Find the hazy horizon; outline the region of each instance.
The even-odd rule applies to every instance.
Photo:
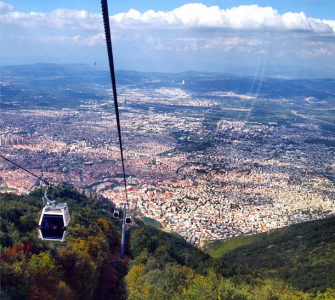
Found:
[[[188,71],[231,73],[238,75],[272,76],[315,77],[333,78],[335,73],[335,21],[329,12],[335,8],[334,2],[326,1],[313,2],[300,0],[293,3],[286,1],[258,1],[258,5],[248,0],[222,2],[210,0],[194,3],[179,0],[175,2],[161,1],[157,3],[150,1],[145,4],[132,1],[127,4],[109,3],[109,9],[115,66],[119,70],[133,70],[141,72],[171,72],[176,73]],[[0,38],[1,46],[0,65],[14,65],[38,63],[75,63],[96,64],[101,67],[107,67],[107,58],[100,2],[82,1],[52,3],[41,1],[35,1],[29,5],[21,0],[0,1],[0,19],[1,31]]]

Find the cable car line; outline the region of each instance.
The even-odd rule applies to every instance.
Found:
[[[30,171],[28,170],[16,163],[11,160],[0,154],[0,157],[11,163],[21,169],[38,179],[42,181],[48,186],[54,186],[46,180],[42,178],[41,177],[36,175]]]
[[[46,180],[35,174],[18,164],[0,154],[0,157],[11,163],[21,169],[28,173],[34,177],[44,182],[46,185],[44,196],[42,197],[44,206],[42,210],[41,216],[39,222],[38,229],[38,235],[40,239],[44,240],[65,242],[68,232],[68,227],[70,220],[70,213],[68,208],[67,203],[58,203],[54,200],[50,200],[47,195],[48,187],[57,187]]]
[[[107,0],[101,0],[103,19],[105,34],[106,42],[108,57],[110,73],[113,92],[113,95],[115,111],[117,124],[119,141],[119,146],[120,150],[123,175],[125,190],[126,201],[128,204],[127,186],[126,182],[126,178],[124,162],[123,148],[122,144],[121,129],[120,121],[118,104],[117,95],[115,75],[114,62],[113,57],[111,37],[109,20],[108,7]]]
[[[43,182],[47,185],[43,198],[44,206],[40,219],[38,229],[39,239],[46,240],[58,241],[65,242],[68,231],[68,226],[70,219],[70,213],[66,203],[58,203],[54,200],[50,200],[47,196],[47,191],[50,186],[56,187],[44,179],[11,160],[0,154],[0,157],[14,165]],[[116,83],[112,47],[107,0],[101,0],[102,11],[105,34],[110,72],[114,103],[117,125],[120,151],[124,184],[126,202],[123,203],[123,214],[122,235],[120,259],[124,260],[125,240],[125,224],[130,225],[131,221],[131,217],[129,207],[129,202],[127,192],[127,186],[125,169],[122,140],[120,120],[117,96]]]
[[[117,124],[120,150],[122,166],[124,183],[126,202],[122,203],[123,205],[123,216],[122,233],[121,244],[120,259],[124,261],[125,243],[125,239],[126,223],[130,226],[131,220],[129,209],[129,204],[127,192],[127,187],[125,170],[124,163],[123,149],[122,142],[120,121],[118,105],[115,75],[113,55],[110,29],[108,7],[107,0],[101,0],[102,11],[106,42],[110,73],[113,92],[114,104]]]

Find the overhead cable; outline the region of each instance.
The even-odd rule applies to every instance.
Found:
[[[42,181],[49,186],[50,186],[50,183],[46,180],[42,178],[41,177],[36,175],[30,171],[23,167],[11,160],[0,154],[0,157],[11,163],[21,169],[28,173],[34,177]]]
[[[128,204],[127,186],[126,181],[126,176],[124,162],[123,148],[122,144],[121,129],[119,111],[118,105],[116,85],[114,65],[111,37],[110,28],[108,8],[107,0],[101,0],[103,19],[107,49],[109,64],[110,73],[113,92],[113,95],[115,111],[117,124],[119,143],[121,158],[123,175],[125,192],[126,200]]]

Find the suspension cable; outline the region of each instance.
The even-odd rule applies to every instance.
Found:
[[[120,122],[119,111],[117,97],[115,74],[113,57],[112,48],[109,18],[107,0],[101,0],[103,18],[105,33],[107,49],[109,64],[113,94],[115,111],[118,131],[119,143],[121,158],[122,167],[124,183],[126,200],[128,205],[127,185],[126,180],[126,176],[124,162],[123,148],[122,144],[121,127]],[[52,185],[48,181],[36,175],[30,171],[19,165],[11,160],[0,154],[0,157],[11,163],[21,169],[28,173],[34,177],[42,181],[49,186]]]
[[[108,9],[107,0],[101,0],[103,19],[105,34],[107,49],[109,64],[110,73],[113,92],[114,105],[116,117],[118,132],[119,143],[121,158],[123,175],[125,191],[126,201],[128,205],[127,185],[126,180],[126,176],[124,163],[123,148],[122,143],[121,130],[119,112],[117,97],[116,83],[113,57],[111,37],[110,29],[109,16]]]
[[[39,176],[35,175],[35,174],[28,170],[16,163],[11,160],[0,154],[0,157],[11,163],[21,169],[28,173],[34,177],[44,182],[47,186],[51,186],[51,185],[48,181],[44,179]]]

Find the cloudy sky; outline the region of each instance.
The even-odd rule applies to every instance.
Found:
[[[249,0],[209,0],[198,2],[192,2],[184,0],[135,0],[113,1],[109,0],[109,9],[115,64],[117,69],[145,71],[179,72],[189,70],[227,72],[239,74],[261,73],[271,75],[282,75],[335,77],[335,0],[260,0],[256,2]],[[0,64],[5,65],[43,62],[62,63],[86,63],[107,66],[107,58],[99,0],[33,0],[0,1]]]

